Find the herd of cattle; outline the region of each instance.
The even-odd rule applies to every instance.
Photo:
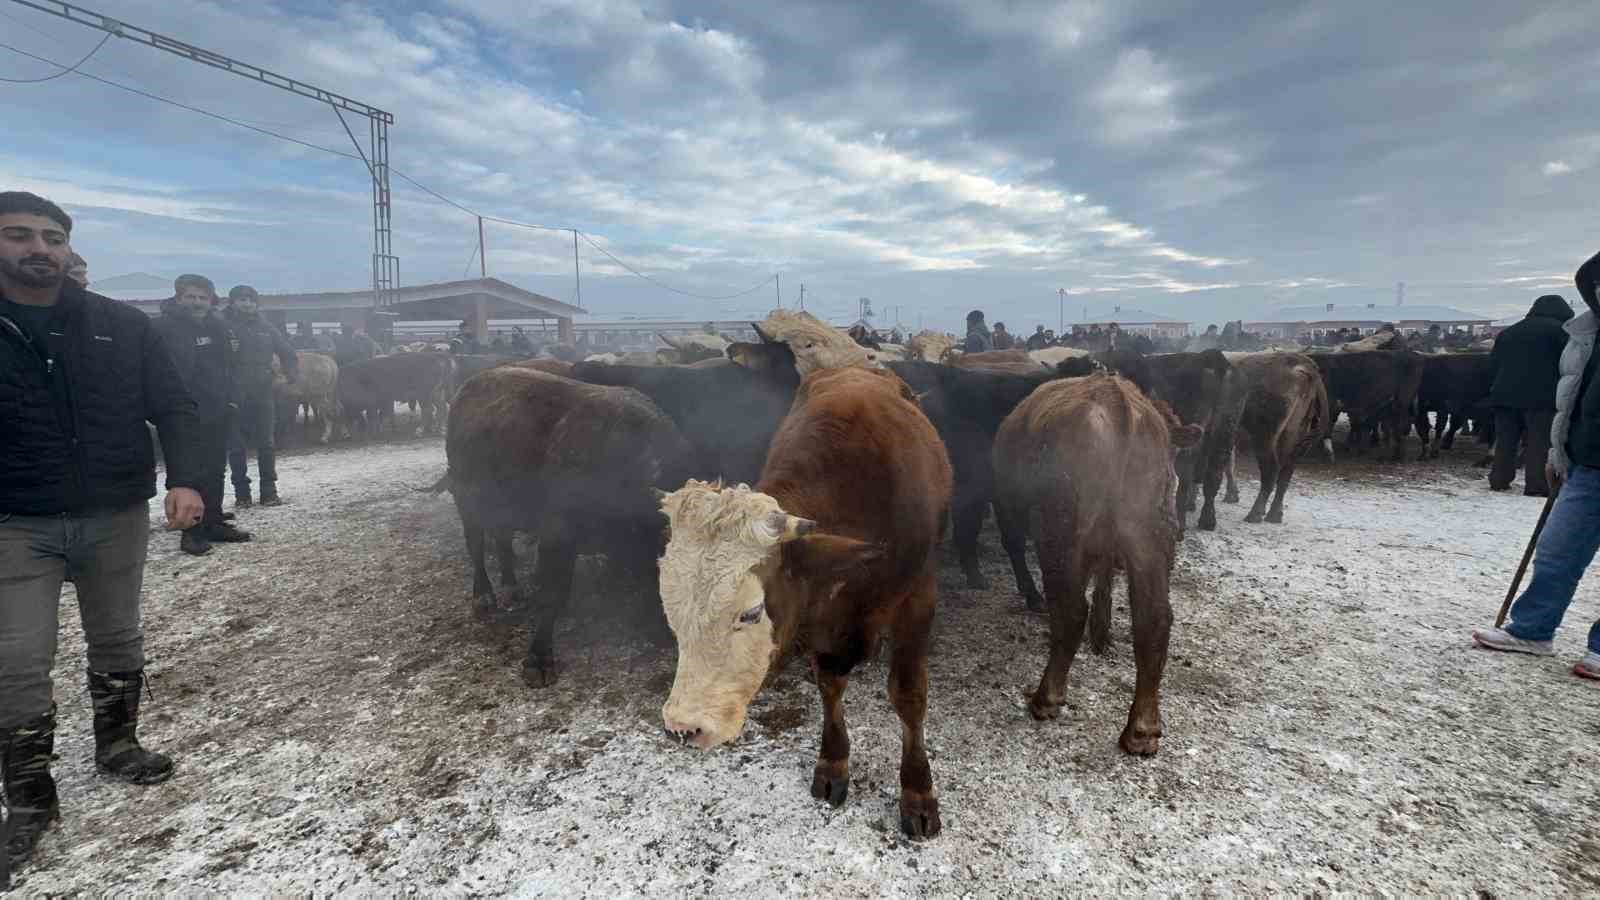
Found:
[[[536,359],[512,362],[425,352],[380,357],[335,370],[302,352],[301,377],[282,397],[316,410],[327,438],[336,419],[350,432],[380,429],[398,401],[415,404],[427,429],[445,416],[448,471],[433,489],[452,493],[465,532],[476,614],[493,619],[500,606],[486,566],[486,544],[494,542],[503,591],[533,617],[524,678],[543,687],[558,676],[552,633],[570,597],[578,554],[604,554],[622,595],[658,596],[679,649],[676,676],[662,713],[668,732],[703,749],[734,739],[761,684],[795,653],[807,654],[824,704],[823,735],[811,793],[836,805],[846,798],[849,743],[841,701],[850,671],[889,638],[889,698],[904,724],[900,824],[912,836],[932,836],[941,826],[923,739],[929,636],[936,603],[934,548],[948,527],[969,587],[987,586],[978,564],[978,535],[991,505],[1024,604],[1050,615],[1049,659],[1029,708],[1038,719],[1057,716],[1084,626],[1097,653],[1108,646],[1113,575],[1126,576],[1137,672],[1134,698],[1119,745],[1130,754],[1155,754],[1162,731],[1158,696],[1172,619],[1167,582],[1188,512],[1199,506],[1199,528],[1216,529],[1215,494],[1237,501],[1232,465],[1236,444],[1250,448],[1262,479],[1246,522],[1283,522],[1285,495],[1299,458],[1312,449],[1332,456],[1333,421],[1347,415],[1351,455],[1387,439],[1397,461],[1414,426],[1432,454],[1481,410],[1490,378],[1487,354],[1432,355],[1395,351],[1132,354],[1061,351],[1047,361],[1017,350],[959,356],[930,334],[908,344],[919,359],[891,359],[812,318],[780,311],[755,327],[760,341],[716,344],[693,362]],[[538,544],[533,590],[524,596],[516,570],[514,532]],[[1043,578],[1042,595],[1025,558],[1032,537]]]

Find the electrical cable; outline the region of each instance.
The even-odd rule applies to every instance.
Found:
[[[0,77],[0,82],[16,84],[30,84],[46,82],[76,72],[80,66],[89,61],[109,40],[113,35],[108,32],[91,50],[70,67],[62,67],[62,71],[43,77],[28,79],[20,79]],[[59,66],[59,64],[51,62],[51,64]]]

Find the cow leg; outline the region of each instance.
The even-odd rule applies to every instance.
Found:
[[[1064,702],[1068,673],[1082,638],[1089,611],[1085,603],[1086,571],[1080,542],[1067,542],[1060,533],[1075,526],[1071,516],[1047,522],[1041,542],[1041,563],[1050,610],[1050,648],[1048,661],[1038,687],[1030,700],[1029,711],[1034,718],[1040,720],[1057,717]]]
[[[938,800],[934,788],[924,740],[924,724],[927,702],[927,652],[933,612],[936,603],[935,576],[930,570],[919,581],[907,610],[894,627],[888,689],[889,697],[902,723],[903,729],[900,791],[901,830],[915,839],[937,836],[941,828]]]
[[[1227,427],[1225,435],[1207,435],[1202,447],[1203,455],[1201,463],[1203,480],[1203,502],[1198,521],[1199,529],[1213,532],[1217,526],[1215,503],[1217,494],[1230,459],[1234,433],[1232,427]]]
[[[333,433],[333,415],[331,415],[329,405],[324,401],[317,401],[314,407],[317,411],[317,421],[322,427],[322,434],[318,442],[324,445],[328,443]]]
[[[987,498],[967,496],[961,499],[953,510],[953,532],[961,567],[966,577],[967,585],[970,589],[987,589],[990,585],[980,569],[978,558],[978,539],[988,505]]]
[[[1279,462],[1273,447],[1263,446],[1263,442],[1252,435],[1252,445],[1257,458],[1260,474],[1260,485],[1256,499],[1244,521],[1248,523],[1259,523],[1263,520],[1269,497],[1276,484],[1279,470]]]
[[[558,675],[552,644],[553,631],[557,620],[569,601],[573,582],[577,552],[576,542],[570,536],[545,536],[539,542],[536,581],[538,588],[538,599],[528,653],[523,665],[523,680],[532,687],[547,687],[554,684]]]
[[[1186,513],[1195,510],[1195,476],[1201,451],[1192,448],[1180,451],[1176,465],[1179,481],[1177,492],[1180,525],[1186,524]]]
[[[1406,410],[1402,409],[1396,411],[1391,411],[1388,421],[1390,426],[1388,437],[1392,445],[1392,462],[1404,462],[1406,458],[1405,448],[1410,432],[1410,424]]]
[[[1225,472],[1226,490],[1225,488],[1224,502],[1230,504],[1236,504],[1240,502],[1240,496],[1236,480],[1236,446],[1230,443],[1229,447]]]
[[[1172,615],[1168,595],[1168,562],[1148,550],[1130,555],[1128,562],[1129,598],[1137,674],[1135,692],[1127,724],[1119,742],[1125,753],[1150,757],[1158,751],[1162,728],[1159,704],[1159,689],[1167,657]]]
[[[1112,593],[1114,570],[1109,559],[1104,559],[1094,570],[1093,599],[1089,622],[1089,634],[1091,649],[1098,655],[1106,655],[1110,646],[1110,631],[1112,612]]]
[[[811,794],[816,799],[825,800],[835,807],[841,806],[847,797],[849,782],[849,760],[850,742],[841,699],[848,684],[848,663],[841,658],[827,654],[816,654],[813,659],[814,674],[823,706],[824,719],[819,757],[815,766]]]
[[[1445,450],[1453,449],[1454,440],[1456,435],[1462,427],[1464,416],[1458,413],[1452,412],[1449,417],[1448,429],[1439,440],[1438,448]],[[1436,449],[1435,458],[1439,455]]]
[[[515,533],[510,529],[497,530],[495,535],[496,547],[496,555],[500,563],[502,576],[502,587],[512,595],[515,604],[520,590],[516,572],[516,557],[513,539]]]
[[[1045,602],[1036,586],[1027,562],[1028,510],[1011,508],[1011,504],[996,502],[996,519],[1003,547],[1011,563],[1018,590],[1023,597],[1027,609],[1034,612],[1045,611]]]
[[[479,619],[486,620],[492,617],[497,604],[485,565],[485,537],[483,528],[473,523],[463,514],[462,518],[465,541],[473,574],[473,612]]]
[[[1295,442],[1286,434],[1275,449],[1279,463],[1274,494],[1270,509],[1265,517],[1266,522],[1274,524],[1283,524],[1283,502],[1298,461],[1298,449]]]

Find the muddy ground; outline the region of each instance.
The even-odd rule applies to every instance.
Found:
[[[952,554],[942,550],[940,619],[932,657],[928,738],[945,824],[938,839],[912,844],[897,832],[898,723],[885,697],[883,665],[860,669],[847,696],[853,743],[851,794],[837,811],[808,796],[819,728],[819,700],[797,667],[758,698],[743,738],[710,754],[686,749],[662,736],[659,715],[675,661],[650,612],[598,591],[598,563],[582,567],[576,615],[557,638],[562,675],[553,689],[529,689],[518,675],[527,629],[473,621],[459,527],[450,501],[413,492],[443,471],[442,443],[437,439],[308,450],[280,461],[285,507],[239,513],[260,539],[195,559],[180,555],[173,534],[153,535],[144,609],[155,700],[146,700],[145,743],[177,756],[178,776],[157,788],[130,787],[94,775],[81,638],[69,589],[56,680],[63,817],[19,880],[24,891],[437,891],[529,895],[1031,895],[1045,892],[1374,891],[1514,894],[1600,891],[1600,849],[1592,807],[1600,792],[1600,688],[1566,674],[1599,607],[1600,579],[1585,585],[1550,660],[1475,651],[1468,630],[1491,619],[1538,513],[1540,500],[1486,492],[1469,447],[1433,464],[1345,463],[1301,469],[1284,526],[1244,526],[1242,506],[1223,506],[1220,532],[1188,534],[1175,572],[1172,653],[1163,692],[1166,737],[1156,759],[1128,759],[1115,746],[1133,687],[1126,612],[1119,602],[1112,656],[1079,655],[1061,720],[1036,724],[1024,708],[1044,662],[1046,620],[1023,612],[991,528],[983,538],[992,591],[963,590]]]

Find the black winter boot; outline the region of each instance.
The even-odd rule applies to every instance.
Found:
[[[212,550],[212,544],[206,536],[204,526],[195,526],[183,531],[180,541],[180,548],[182,552],[195,556],[204,556]]]
[[[215,524],[204,526],[206,536],[209,541],[226,543],[247,542],[253,538],[250,532],[240,529],[233,525],[223,522]]]
[[[53,751],[55,728],[55,709],[53,705],[50,711],[31,721],[9,729],[0,730],[0,767],[3,771],[4,791],[9,814],[4,827],[4,846],[0,851],[6,858],[0,861],[14,868],[26,861],[50,824],[60,818],[56,785],[49,771]],[[0,864],[0,871],[9,868]]]
[[[94,710],[94,730],[96,746],[96,766],[99,771],[142,786],[166,781],[173,773],[173,763],[167,756],[146,750],[140,745],[136,733],[141,689],[145,683],[143,670],[117,673],[99,673],[91,670],[88,674],[89,688]]]

